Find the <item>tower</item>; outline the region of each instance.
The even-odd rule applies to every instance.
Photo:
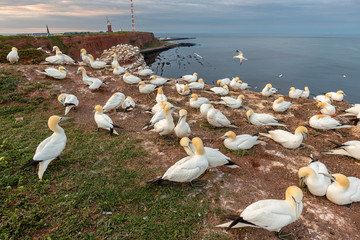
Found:
[[[50,36],[51,35],[47,24],[46,23],[47,35],[48,36]]]
[[[106,32],[112,32],[111,24],[109,19],[107,18],[109,17],[106,17],[107,21],[107,25],[108,31]]]
[[[132,25],[132,30],[134,33],[135,29],[134,17],[133,6],[133,2],[134,1],[130,0],[131,4],[131,11]]]

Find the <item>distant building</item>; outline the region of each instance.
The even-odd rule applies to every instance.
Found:
[[[107,21],[107,27],[108,31],[106,32],[113,32],[112,29],[110,21],[108,18],[109,17],[106,17]]]

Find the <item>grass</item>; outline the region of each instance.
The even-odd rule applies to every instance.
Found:
[[[67,135],[67,145],[61,155],[62,159],[51,162],[41,181],[28,169],[18,171],[20,166],[31,160],[38,144],[52,133],[47,126],[48,116],[57,113],[56,108],[46,112],[41,112],[50,104],[48,99],[36,97],[26,97],[29,92],[51,87],[46,83],[29,86],[17,81],[23,77],[17,76],[8,79],[8,84],[2,86],[7,94],[23,93],[24,102],[11,101],[1,105],[0,116],[0,184],[0,239],[28,239],[32,238],[49,239],[199,239],[203,222],[209,210],[208,202],[204,191],[200,191],[186,185],[171,185],[157,186],[146,184],[145,181],[155,177],[147,165],[148,160],[154,158],[140,146],[141,140],[125,133],[119,136],[110,136],[104,132],[99,132],[80,129],[71,119],[60,123]],[[211,234],[205,239],[226,239],[216,234]],[[0,68],[1,72],[6,74],[13,70]],[[17,121],[20,116],[24,120]]]

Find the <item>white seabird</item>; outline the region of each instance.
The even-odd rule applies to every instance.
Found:
[[[126,72],[124,71],[126,71],[124,67],[118,66],[116,66],[113,70],[113,74],[116,75],[120,75],[124,73]]]
[[[186,85],[177,83],[175,84],[177,92],[181,95],[188,95],[190,94],[190,90],[188,86],[188,84],[184,84]]]
[[[206,119],[207,119],[207,114],[210,109],[214,108],[212,104],[204,103],[206,104],[202,104],[200,107],[200,111],[202,116]]]
[[[227,95],[229,93],[229,89],[227,85],[222,86],[224,87],[212,87],[208,92],[223,96]]]
[[[145,84],[145,82],[141,81],[138,84],[139,88],[139,92],[143,94],[149,94],[153,92],[154,91],[159,88],[159,86],[152,84]]]
[[[162,101],[165,101],[166,103],[167,99],[167,98],[163,91],[163,90],[161,87],[157,89],[156,102],[159,103]]]
[[[165,119],[164,109],[167,103],[168,102],[162,101],[161,102],[161,109],[155,113],[151,119],[143,128],[143,130],[153,126],[153,125],[161,120]]]
[[[236,135],[233,131],[229,131],[223,135],[220,139],[224,139],[224,143],[225,147],[231,150],[237,150],[248,149],[252,148],[255,144],[261,143],[261,141],[258,141],[258,135],[254,135],[244,134],[236,136]]]
[[[90,59],[89,55],[88,55],[86,50],[84,48],[80,50],[80,53],[82,60],[85,64],[90,66]]]
[[[221,113],[221,111],[214,108],[211,108],[207,113],[207,121],[208,121],[210,125],[217,127],[227,127],[238,128],[237,126],[231,123],[223,113]]]
[[[64,107],[65,105],[65,115],[67,115],[69,111],[70,111],[72,107],[77,107],[79,103],[79,102],[76,96],[72,94],[69,94],[63,93],[58,96],[58,101],[63,104]]]
[[[272,86],[269,82],[264,88],[261,93],[263,96],[268,97],[276,93],[277,91],[277,89],[272,87]]]
[[[285,101],[283,97],[280,97],[273,102],[273,106],[272,107],[275,112],[284,112],[288,110],[293,104],[291,102]]]
[[[177,124],[174,129],[175,134],[178,138],[189,137],[191,134],[191,129],[189,125],[186,121],[187,116],[187,112],[185,109],[181,109],[179,112],[179,119]]]
[[[123,81],[128,84],[137,84],[142,81],[142,79],[129,73],[125,73],[122,77],[123,77]]]
[[[196,82],[197,80],[197,75],[198,75],[197,73],[193,73],[193,75],[185,75],[180,78],[183,78],[181,79],[190,83],[192,82]]]
[[[291,87],[289,93],[289,97],[294,99],[299,98],[301,97],[304,91],[304,90],[299,89],[295,89],[295,87]]]
[[[34,169],[39,163],[38,176],[40,180],[43,178],[43,175],[51,161],[58,157],[64,149],[66,144],[67,139],[65,134],[64,129],[59,126],[58,123],[64,120],[69,119],[68,117],[62,117],[54,115],[49,118],[48,123],[49,129],[53,131],[52,135],[41,142],[38,146],[34,155],[33,160],[24,165],[20,168],[21,170],[32,165]]]
[[[235,77],[234,79],[233,77],[229,85],[232,89],[236,90],[241,89],[242,83],[242,81],[241,83],[239,77]]]
[[[325,102],[329,104],[331,104],[331,94],[329,93],[324,94],[326,95],[318,95],[315,97],[313,99],[318,102]]]
[[[125,99],[125,95],[124,94],[120,92],[116,92],[111,96],[103,107],[103,112],[106,112],[112,109],[116,109],[115,110],[122,105]]]
[[[190,106],[193,108],[200,108],[201,106],[201,105],[210,103],[211,102],[208,98],[202,97],[198,97],[198,95],[196,94],[192,94],[190,100]]]
[[[348,125],[343,125],[338,121],[337,120],[326,115],[313,115],[309,120],[309,125],[313,128],[323,130],[337,129],[344,128],[349,128],[353,126]]]
[[[226,86],[224,85],[229,85],[231,81],[229,78],[225,78],[217,80],[217,85],[221,87]]]
[[[355,159],[360,160],[360,141],[356,140],[351,140],[353,141],[348,141],[341,144],[333,142],[334,143],[337,145],[331,149],[336,149],[325,152],[322,153],[327,154],[343,155],[355,158]]]
[[[79,67],[77,71],[77,74],[82,73],[82,78],[83,82],[89,85],[89,89],[98,89],[103,83],[100,79],[91,77],[88,76],[86,71],[85,68],[81,67]]]
[[[150,83],[156,85],[161,86],[170,81],[170,80],[160,77],[157,77],[153,75],[150,78]]]
[[[302,92],[301,98],[308,98],[310,94],[309,88],[306,86],[304,89],[303,94]]]
[[[246,115],[250,123],[257,126],[265,125],[282,126],[287,126],[283,124],[281,124],[278,122],[279,120],[273,116],[269,114],[260,113],[256,113],[252,110],[251,109],[246,112]]]
[[[97,125],[97,130],[99,131],[100,128],[111,131],[110,132],[110,135],[114,134],[119,135],[114,128],[122,128],[117,125],[113,124],[113,122],[111,118],[106,114],[103,113],[103,109],[101,105],[96,105],[94,109],[95,109],[94,112],[95,110],[94,118]]]
[[[234,58],[238,58],[240,61],[240,66],[244,60],[248,60],[248,59],[244,57],[242,51],[237,50],[235,51],[239,54],[233,57]]]
[[[240,95],[236,98],[228,97],[221,97],[222,101],[216,103],[221,104],[223,104],[227,106],[228,107],[235,109],[240,108],[242,105],[243,100],[245,99],[244,95]]]
[[[64,64],[65,62],[64,57],[59,53],[61,52],[56,52],[56,55],[47,57],[46,56],[45,61],[53,64]]]
[[[331,92],[327,93],[330,94],[330,98],[335,101],[343,101],[344,96],[346,96],[345,93],[341,90],[340,90],[335,93],[336,92]]]
[[[67,74],[67,70],[62,66],[59,66],[58,69],[52,68],[50,68],[44,69],[44,72],[42,72],[38,70],[36,70],[38,73],[43,74],[50,77],[57,79],[63,79],[65,78]]]
[[[102,69],[106,67],[107,65],[107,63],[103,61],[99,61],[97,60],[95,61],[93,56],[90,54],[88,54],[88,55],[90,59],[90,66],[94,69]]]
[[[331,116],[335,115],[336,110],[334,106],[325,102],[319,102],[317,105],[318,108],[320,108],[320,111],[322,114]]]
[[[191,89],[195,89],[200,90],[204,89],[205,84],[204,83],[203,79],[201,78],[197,81],[199,82],[192,82],[188,84],[190,90]]]
[[[56,51],[56,55],[58,53],[64,58],[64,62],[68,64],[73,64],[75,63],[74,59],[73,59],[69,56],[61,52],[58,46],[53,46],[53,50],[51,51]]]
[[[129,96],[127,96],[127,97],[122,104],[122,108],[123,108],[125,112],[133,110],[135,107],[135,103],[133,99]]]
[[[117,59],[117,55],[115,52],[113,55],[113,60],[111,65],[114,70],[116,67],[120,67],[120,66]]]
[[[297,127],[294,134],[291,133],[287,131],[276,129],[278,130],[273,130],[268,132],[267,134],[265,133],[260,133],[260,135],[273,139],[276,142],[280,144],[284,147],[290,149],[295,149],[299,147],[302,143],[303,140],[307,138],[308,131],[305,127],[301,126]]]
[[[139,68],[138,66],[138,70],[137,74],[143,77],[146,77],[151,75],[152,73],[153,75],[153,71],[152,70],[148,68],[144,69],[140,66]]]
[[[17,63],[19,59],[18,50],[16,47],[12,47],[12,50],[8,53],[7,58],[8,61],[12,64]]]
[[[170,107],[172,106],[168,104],[165,105],[164,110],[165,119],[161,120],[158,122],[154,124],[154,129],[150,130],[153,131],[154,131],[158,133],[162,136],[171,134],[174,130],[175,125],[173,121],[172,112],[174,108]]]

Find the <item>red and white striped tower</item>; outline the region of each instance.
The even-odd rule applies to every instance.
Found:
[[[132,24],[132,30],[134,33],[135,29],[134,16],[133,6],[133,2],[134,1],[130,0],[131,4],[131,10]]]

